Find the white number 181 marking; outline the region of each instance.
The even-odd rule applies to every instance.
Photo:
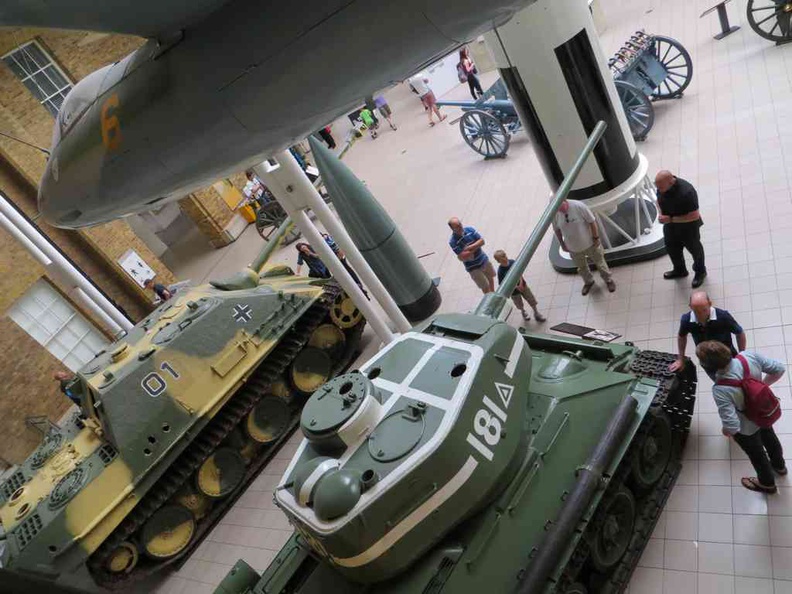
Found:
[[[507,413],[497,404],[490,399],[485,395],[482,400],[483,407],[476,412],[473,422],[473,430],[475,434],[468,432],[467,439],[468,443],[485,458],[489,461],[493,460],[494,454],[491,448],[495,446],[500,441],[503,425],[507,420]],[[485,443],[482,443],[482,438]]]

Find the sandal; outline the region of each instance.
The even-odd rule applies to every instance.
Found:
[[[742,486],[750,491],[759,492],[770,494],[774,494],[777,493],[777,488],[774,484],[772,487],[765,486],[758,482],[758,479],[754,477],[742,477],[741,482]]]
[[[445,120],[446,118],[447,120],[447,115],[443,115],[440,119],[441,122]]]
[[[431,121],[430,121],[429,125],[430,127],[434,127],[435,126],[435,122]]]
[[[789,473],[786,467],[781,467],[783,468],[773,468],[774,472],[780,476],[785,476]]]

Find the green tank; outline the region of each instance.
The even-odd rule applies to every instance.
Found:
[[[32,455],[0,486],[0,517],[7,539],[2,565],[5,570],[57,579],[89,572],[94,581],[104,587],[123,586],[186,557],[266,463],[298,423],[300,409],[311,392],[345,369],[356,351],[365,321],[334,282],[297,276],[285,265],[263,269],[268,257],[291,225],[287,220],[253,264],[233,277],[177,293],[77,372],[70,388],[81,398],[81,410],[64,427],[52,430]]]
[[[502,321],[507,301],[584,161],[605,128],[601,123],[498,291],[487,296],[474,314],[440,314],[391,343],[357,370],[331,380],[313,394],[301,413],[301,429],[305,437],[275,492],[275,500],[296,531],[261,577],[241,560],[216,590],[224,594],[435,594],[620,592],[625,588],[681,468],[682,448],[689,430],[695,401],[696,371],[690,362],[680,376],[667,372],[674,355],[639,350],[631,344],[608,344],[519,331]]]

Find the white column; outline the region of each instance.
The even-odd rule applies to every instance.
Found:
[[[114,334],[122,330],[130,330],[134,325],[77,269],[23,216],[12,206],[8,202],[4,196],[0,195],[0,225],[8,229],[37,260],[63,277],[66,283],[70,285],[70,292],[77,288],[86,296],[82,304],[95,314],[106,323]],[[45,260],[50,260],[49,264],[45,264]],[[25,240],[18,239],[23,235]]]
[[[360,288],[332,251],[304,210],[307,206],[306,196],[316,191],[290,153],[286,151],[278,155],[278,162],[277,166],[266,161],[253,168],[274,194],[280,204],[291,217],[307,241],[319,255],[334,277],[364,315],[380,339],[386,344],[394,340],[395,336],[385,320],[366,298]]]

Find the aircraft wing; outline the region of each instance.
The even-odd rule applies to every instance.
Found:
[[[222,6],[229,0],[137,0],[133,2],[129,0],[27,0],[1,0],[0,5],[0,26],[16,26],[87,30],[100,32],[130,34],[150,38],[169,34],[188,27]]]

